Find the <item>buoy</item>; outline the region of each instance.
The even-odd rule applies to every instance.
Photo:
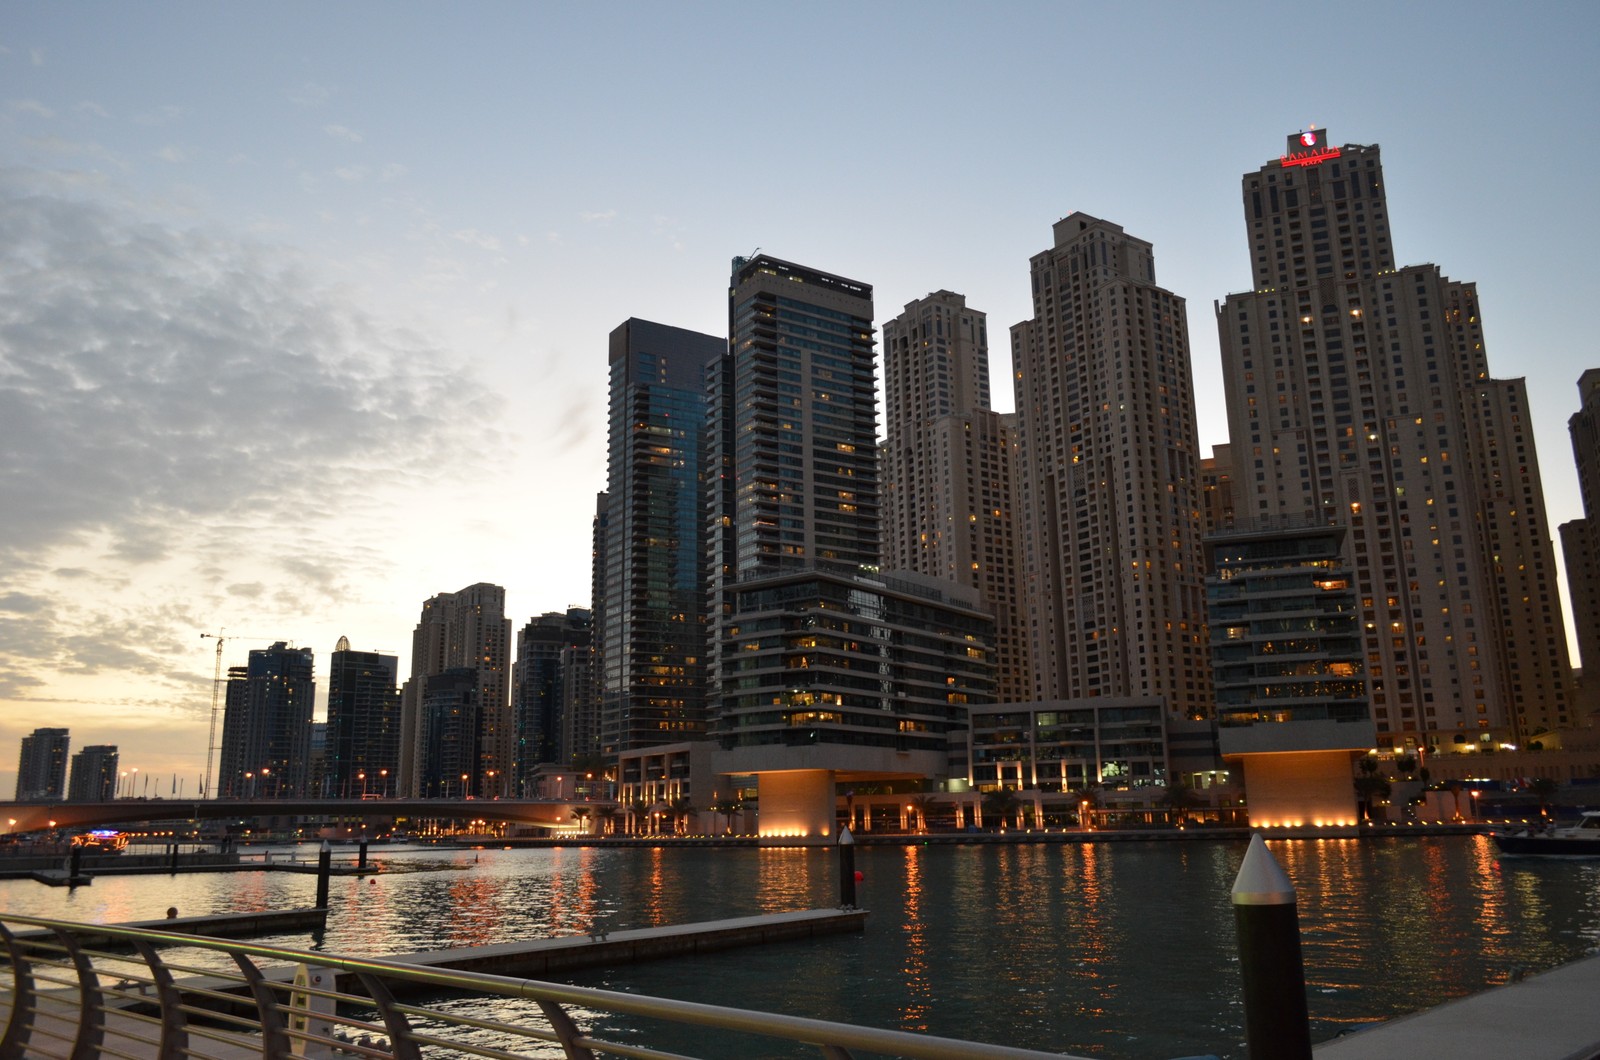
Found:
[[[858,883],[864,880],[864,873],[858,869],[854,874],[854,878]]]

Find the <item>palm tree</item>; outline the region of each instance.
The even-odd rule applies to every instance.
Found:
[[[652,804],[648,799],[638,798],[629,803],[629,809],[633,819],[633,833],[640,835],[645,834],[645,828]]]
[[[618,812],[617,807],[609,805],[599,805],[594,808],[594,814],[601,823],[600,831],[604,834],[614,832],[614,820]]]
[[[587,819],[591,812],[589,807],[574,807],[571,811],[572,818],[584,826],[583,831],[587,831]]]
[[[674,831],[681,832],[688,817],[696,812],[688,799],[680,796],[669,803],[668,810],[674,825]]]
[[[1010,818],[1015,815],[1022,802],[1016,793],[1008,788],[1002,787],[986,793],[982,798],[982,809],[985,817],[992,815],[999,821],[1002,831]]]
[[[1355,791],[1361,803],[1364,818],[1370,822],[1373,818],[1373,803],[1378,798],[1387,798],[1391,793],[1391,786],[1388,780],[1365,768],[1366,759],[1363,759],[1363,775],[1354,779]]]
[[[1098,808],[1102,805],[1103,788],[1099,783],[1088,782],[1073,790],[1072,794],[1080,809],[1079,820],[1080,828],[1089,824],[1087,810]]]
[[[913,796],[910,800],[910,804],[914,809],[917,819],[917,831],[923,833],[927,832],[928,819],[934,808],[943,806],[933,794],[925,793]]]
[[[1558,790],[1559,784],[1553,779],[1549,777],[1539,777],[1532,780],[1529,785],[1530,790],[1538,797],[1540,814],[1541,818],[1549,817],[1549,806],[1552,799]]]
[[[1169,812],[1169,820],[1175,818],[1181,822],[1186,816],[1185,810],[1204,803],[1205,798],[1180,777],[1169,781],[1162,799]]]
[[[722,815],[725,819],[725,830],[730,833],[732,816],[740,811],[741,803],[737,798],[728,795],[718,796],[711,808],[714,815]]]

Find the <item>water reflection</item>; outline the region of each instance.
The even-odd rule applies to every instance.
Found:
[[[1242,843],[1133,843],[1095,845],[859,847],[859,902],[870,912],[866,932],[585,973],[573,981],[653,994],[1105,1057],[1242,1056],[1242,1025],[1230,890],[1244,851]],[[1486,838],[1274,841],[1269,845],[1297,888],[1315,1039],[1322,1041],[1347,1026],[1408,1012],[1571,959],[1600,943],[1600,864],[1499,860]],[[377,883],[337,877],[325,945],[330,951],[376,954],[583,932],[599,921],[613,929],[834,906],[838,897],[837,858],[831,849],[567,848],[505,851],[386,851]],[[169,904],[189,913],[311,905],[314,876],[251,873],[103,878],[73,893],[24,881],[0,882],[0,905],[9,911],[96,921],[160,918]],[[715,1057],[718,1045],[649,1034],[664,1049]],[[773,1055],[748,1043],[720,1055]],[[304,935],[270,940],[306,948]]]

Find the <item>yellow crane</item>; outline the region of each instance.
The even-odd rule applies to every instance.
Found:
[[[227,635],[223,627],[215,634],[203,632],[199,635],[203,639],[212,639],[216,641],[215,666],[206,770],[200,795],[201,799],[212,798],[212,787],[214,760],[218,749],[217,740],[218,723],[221,710],[221,696],[223,665],[223,652],[225,643],[230,640],[275,641],[283,638],[274,638],[244,635]]]

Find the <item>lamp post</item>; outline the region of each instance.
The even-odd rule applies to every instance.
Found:
[[[380,798],[388,798],[387,782],[388,770],[385,768],[379,770],[380,780]]]
[[[244,775],[246,782],[246,798],[250,799],[254,797],[255,789],[254,782],[255,774],[251,771],[247,771]]]
[[[359,779],[361,783],[361,798],[365,801],[367,794],[367,784],[366,786],[367,775],[364,770],[357,774],[357,779]]]

